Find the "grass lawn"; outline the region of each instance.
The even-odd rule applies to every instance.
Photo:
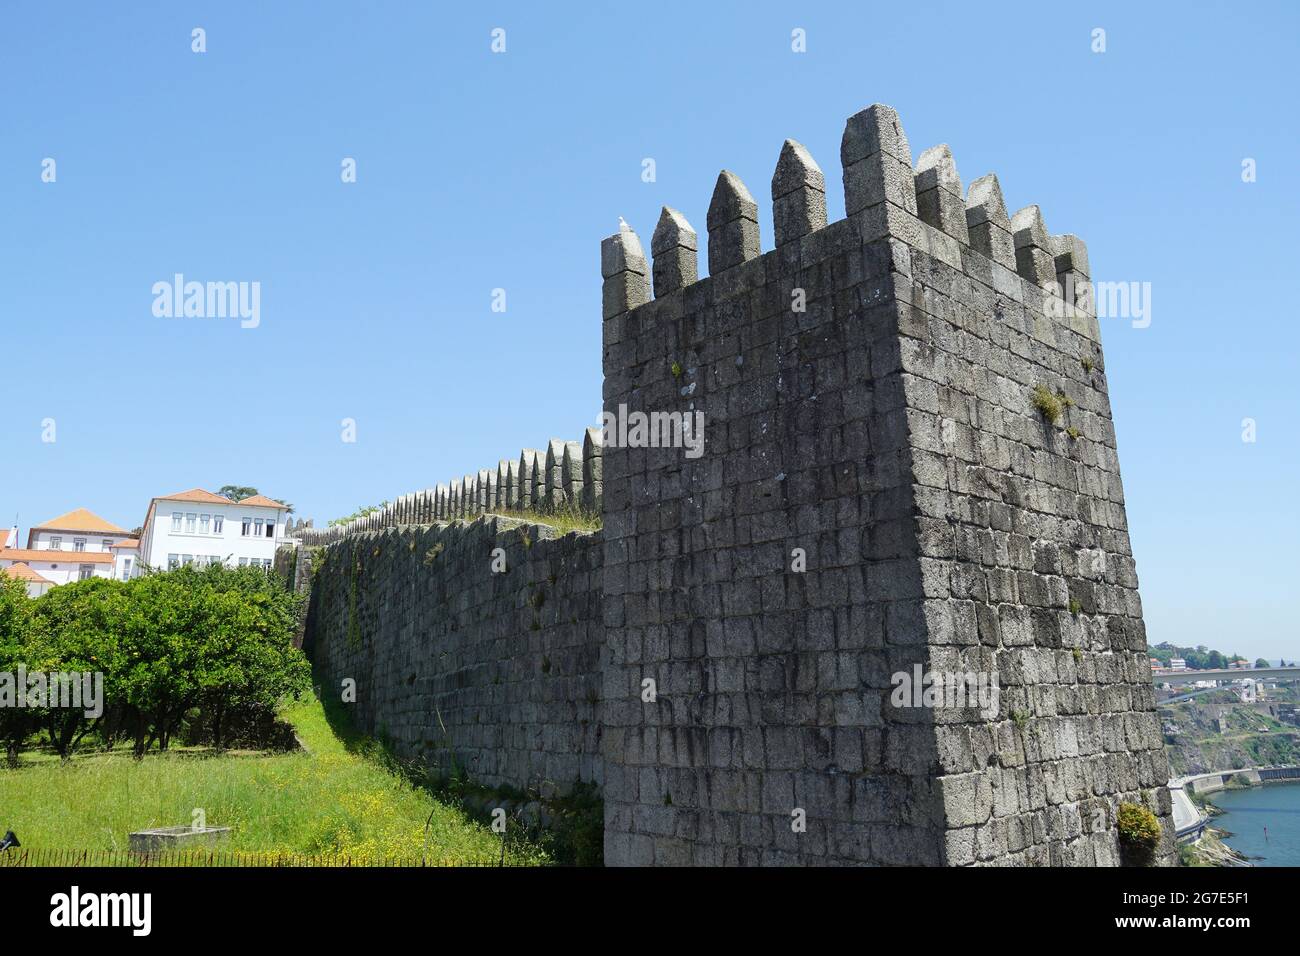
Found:
[[[317,698],[310,697],[288,707],[282,716],[294,726],[307,751],[277,754],[180,750],[133,760],[126,748],[112,753],[86,751],[65,763],[40,752],[26,753],[18,769],[0,769],[0,833],[13,828],[25,849],[126,850],[129,832],[153,827],[191,825],[196,808],[203,810],[207,826],[232,826],[233,833],[220,849],[240,853],[344,855],[357,860],[449,864],[496,864],[501,858],[501,837],[388,769],[372,743],[346,730],[336,731]],[[550,863],[542,848],[511,838],[506,860],[517,865]]]

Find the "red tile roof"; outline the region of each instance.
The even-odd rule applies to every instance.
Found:
[[[49,581],[33,570],[27,565],[20,562],[12,565],[6,568],[0,568],[0,574],[4,574],[20,580],[38,583],[52,584],[54,582]]]
[[[2,549],[0,553],[0,561],[57,563],[68,564],[111,564],[115,560],[112,554],[101,552],[82,552],[62,550],[38,549]]]
[[[241,500],[237,504],[245,505],[278,508],[285,509],[285,505],[266,496],[258,494]]]
[[[168,495],[158,496],[155,500],[181,501],[197,503],[224,504],[231,504],[231,500],[224,497],[199,488],[195,488],[190,490]]]

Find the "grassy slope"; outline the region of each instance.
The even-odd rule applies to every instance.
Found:
[[[410,784],[367,755],[371,749],[363,738],[332,728],[319,701],[313,697],[293,705],[284,713],[309,751],[277,755],[235,754],[215,756],[192,752],[153,754],[137,762],[124,752],[82,755],[64,765],[55,760],[34,760],[15,770],[0,770],[0,830],[14,828],[26,848],[126,849],[128,832],[151,827],[191,824],[195,808],[202,808],[209,826],[234,826],[234,833],[224,848],[234,851],[340,854],[371,860],[394,859],[448,863],[497,863],[501,853],[501,838]],[[511,851],[510,862],[546,862],[542,852],[524,845]],[[425,826],[431,815],[426,849]]]

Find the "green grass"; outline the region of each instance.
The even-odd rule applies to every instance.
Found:
[[[379,745],[332,722],[314,696],[292,705],[282,714],[295,728],[307,751],[277,754],[181,750],[135,760],[125,751],[81,754],[65,764],[40,753],[25,754],[19,769],[0,769],[0,830],[15,829],[26,849],[125,850],[128,832],[153,827],[192,824],[194,809],[203,809],[208,826],[232,826],[235,832],[220,848],[231,852],[344,855],[361,860],[398,860],[447,864],[486,864],[500,861],[502,839],[452,805],[438,801],[385,764]],[[506,862],[548,864],[549,856],[538,847],[511,836]]]
[[[602,528],[602,518],[600,514],[593,514],[579,509],[566,507],[558,510],[542,512],[531,510],[498,510],[490,513],[527,522],[553,527],[562,535],[570,532],[591,533]]]

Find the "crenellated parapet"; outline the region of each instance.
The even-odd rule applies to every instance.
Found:
[[[1146,644],[1084,242],[1072,234],[1051,235],[1036,204],[1009,214],[997,175],[988,172],[965,187],[951,146],[931,145],[915,159],[897,112],[878,103],[847,118],[840,145],[845,217],[828,221],[825,174],[809,149],[791,138],[782,142],[771,181],[772,248],[764,251],[755,196],[732,171],[718,175],[700,240],[681,210],[664,206],[646,260],[638,235],[625,223],[602,243],[604,415],[700,419],[700,448],[611,437],[599,458],[603,496],[605,863],[617,865],[891,864],[1110,865],[1121,861],[1117,808],[1136,802],[1169,819],[1168,768],[1146,661]],[[928,679],[966,691],[930,702],[915,693]],[[699,240],[706,241],[708,276],[699,276]],[[1157,856],[1174,858],[1167,835]],[[791,836],[791,814],[808,825]],[[988,691],[972,701],[973,680]]]
[[[1009,293],[1018,282],[1026,285],[1012,297],[1018,300],[1053,295],[1090,316],[1094,314],[1089,294],[1086,246],[1077,236],[1048,234],[1039,206],[1029,205],[1009,217],[995,173],[976,178],[965,192],[951,148],[945,143],[923,150],[914,167],[907,137],[895,109],[877,103],[848,118],[843,133],[840,152],[846,213],[864,242],[890,235],[954,265],[974,253],[989,261],[982,269],[996,289]],[[698,277],[698,237],[683,213],[664,205],[651,242],[652,265],[648,265],[638,234],[620,219],[619,231],[602,241],[606,345],[617,345],[621,333],[616,318],[651,300],[665,297],[717,277],[762,255],[757,204],[746,185],[732,172],[724,169],[718,176],[707,212],[707,253],[709,277]],[[770,187],[776,249],[813,241],[827,226],[825,174],[805,146],[787,138],[780,151]],[[1085,321],[1071,324],[1095,339],[1095,325]]]
[[[379,531],[387,528],[424,525],[476,518],[484,514],[525,511],[540,513],[570,511],[599,515],[601,504],[601,430],[587,429],[582,442],[550,439],[544,449],[523,449],[517,459],[500,459],[494,468],[479,470],[436,486],[399,496],[375,511],[342,524],[316,529],[310,520],[288,521],[285,533],[305,546],[328,545],[355,534]]]

